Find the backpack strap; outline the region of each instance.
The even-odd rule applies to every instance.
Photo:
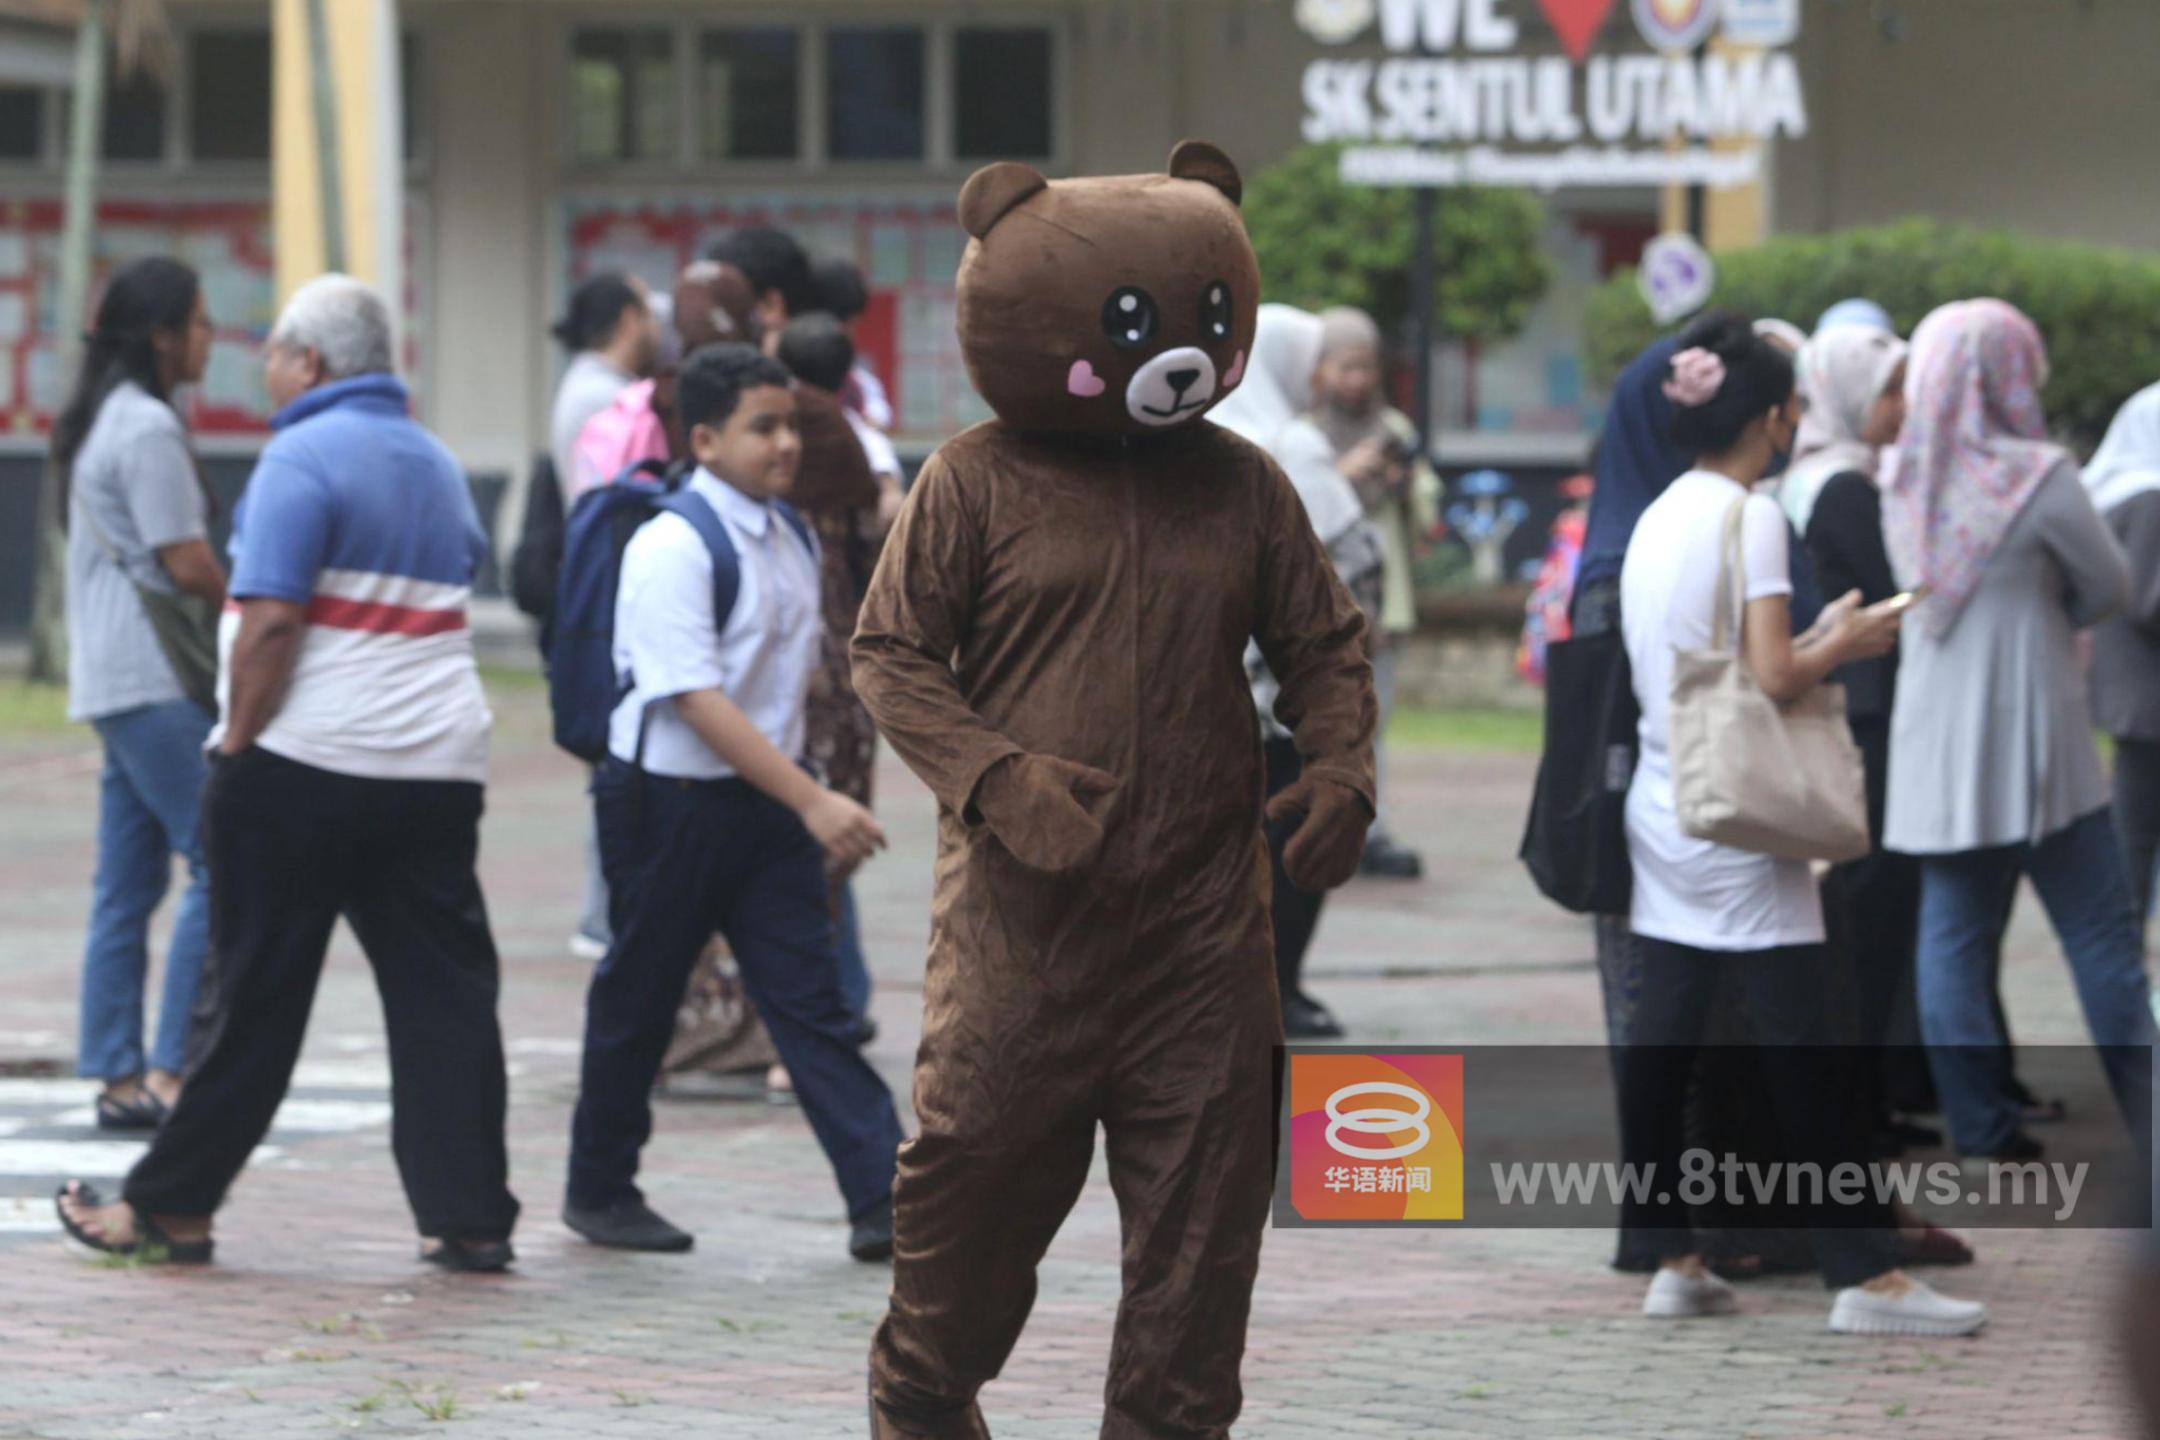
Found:
[[[712,556],[714,579],[714,623],[716,636],[724,631],[732,612],[740,587],[740,559],[720,517],[710,503],[686,485],[672,491],[658,502],[659,509],[679,516],[696,531]]]

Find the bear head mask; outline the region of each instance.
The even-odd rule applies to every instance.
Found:
[[[1154,434],[1196,419],[1240,383],[1253,342],[1259,289],[1258,264],[1238,211],[1242,183],[1233,162],[1211,143],[1187,140],[1173,150],[1166,174],[1048,181],[1029,165],[1003,161],[976,172],[960,192],[959,219],[971,237],[957,280],[958,332],[972,384],[1002,421],[1021,430],[1099,434]]]

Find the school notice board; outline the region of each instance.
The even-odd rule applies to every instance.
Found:
[[[276,286],[270,206],[260,198],[177,201],[118,199],[101,202],[94,234],[90,314],[111,271],[130,260],[156,254],[176,258],[196,270],[215,335],[204,379],[176,398],[196,436],[260,437],[267,432],[271,408],[263,382],[261,346],[276,318]],[[42,436],[65,399],[72,378],[59,373],[57,340],[61,206],[56,199],[0,200],[0,439]],[[406,278],[401,348],[406,376],[418,377],[421,363],[422,268],[414,238],[426,232],[424,203],[408,195]]]

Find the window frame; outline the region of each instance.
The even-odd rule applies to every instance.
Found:
[[[131,186],[159,182],[189,187],[200,183],[223,195],[259,187],[267,195],[275,154],[260,160],[199,158],[194,152],[191,107],[195,37],[203,33],[271,33],[270,19],[252,6],[219,5],[176,15],[169,21],[175,50],[167,95],[162,151],[155,159],[98,158],[101,185],[109,181],[119,196],[133,195]],[[407,185],[425,178],[430,171],[434,147],[430,77],[433,46],[424,14],[400,16],[399,43],[415,46],[414,66],[404,77],[414,130],[412,154],[403,161]],[[41,87],[41,143],[35,160],[0,159],[0,181],[58,181],[66,165],[70,93],[61,87]],[[274,125],[274,54],[272,50],[272,121]]]
[[[686,109],[690,111],[685,164],[699,170],[718,168],[745,170],[797,168],[807,164],[813,147],[809,96],[813,73],[821,67],[807,52],[811,29],[787,11],[753,11],[738,15],[730,11],[723,20],[709,17],[690,23],[685,43],[690,55],[689,89],[685,95]],[[705,115],[704,44],[708,35],[751,33],[783,30],[793,37],[795,48],[795,153],[794,157],[737,159],[707,155],[702,121]],[[823,113],[817,115],[817,141],[823,150]]]
[[[750,183],[820,181],[878,183],[913,180],[935,183],[963,177],[987,161],[956,156],[955,32],[963,28],[1038,31],[1048,36],[1050,155],[1028,159],[1050,171],[1069,164],[1073,130],[1070,106],[1071,21],[1065,12],[1039,0],[1024,0],[991,12],[947,7],[905,15],[858,3],[799,10],[767,3],[694,10],[647,1],[602,9],[587,4],[558,17],[552,69],[558,150],[557,172],[573,189],[708,180]],[[570,83],[575,38],[579,31],[663,29],[673,32],[679,132],[672,155],[638,160],[584,160],[576,155]],[[826,111],[829,82],[825,43],[831,29],[860,27],[918,29],[924,37],[924,154],[918,159],[837,159],[832,154]],[[797,155],[793,160],[709,158],[704,154],[702,48],[705,33],[783,28],[796,34]]]

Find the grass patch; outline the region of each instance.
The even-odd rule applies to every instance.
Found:
[[[75,728],[66,718],[67,691],[64,685],[35,684],[15,677],[0,678],[0,737],[27,737],[63,735]],[[88,727],[81,727],[85,735]]]
[[[1386,735],[1388,745],[1416,749],[1537,754],[1542,747],[1542,715],[1539,711],[1490,708],[1411,709],[1406,707],[1396,710]]]
[[[489,693],[504,692],[514,693],[545,692],[547,685],[547,675],[537,666],[523,666],[483,663],[478,667],[483,686]]]

